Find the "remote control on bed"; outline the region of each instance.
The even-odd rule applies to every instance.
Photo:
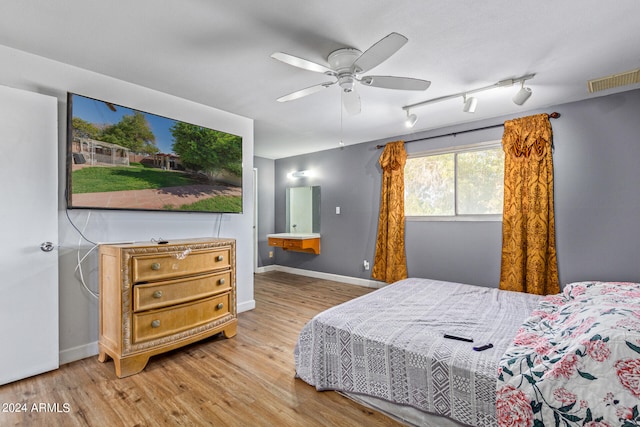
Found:
[[[473,339],[468,337],[459,336],[448,334],[444,334],[444,338],[451,339],[468,342],[473,342]]]

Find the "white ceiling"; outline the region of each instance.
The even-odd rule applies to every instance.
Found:
[[[636,84],[589,95],[586,80],[640,68],[640,1],[567,0],[563,1],[537,0],[442,1],[428,0],[173,0],[25,0],[3,1],[0,7],[0,44],[80,67],[254,119],[255,123],[255,155],[273,159],[337,147],[341,140],[345,145],[386,138],[406,133],[402,106],[491,84],[535,72],[535,78],[526,83],[534,93],[524,106],[516,106],[510,99],[519,87],[502,88],[477,94],[479,101],[476,114],[462,113],[462,98],[417,108],[418,121],[412,132],[510,114],[640,87]],[[341,124],[340,90],[337,85],[307,97],[286,103],[276,103],[276,98],[302,88],[326,81],[328,76],[292,67],[269,57],[276,50],[324,64],[329,53],[341,47],[354,47],[363,51],[392,31],[405,35],[410,41],[389,59],[368,74],[404,76],[430,80],[433,85],[424,92],[395,91],[358,85],[363,110],[358,116],[343,115]]]

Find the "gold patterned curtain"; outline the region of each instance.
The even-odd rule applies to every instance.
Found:
[[[554,294],[560,291],[556,257],[553,185],[552,136],[551,125],[547,113],[508,121],[504,123],[503,148],[505,153],[504,180],[503,241],[499,289],[543,295]]]
[[[404,198],[404,168],[407,156],[404,146],[404,141],[397,141],[387,144],[379,160],[382,170],[382,181],[380,209],[376,250],[372,272],[372,278],[390,283],[407,278],[407,273],[405,249]]]

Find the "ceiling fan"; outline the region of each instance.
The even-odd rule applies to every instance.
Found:
[[[322,73],[334,78],[335,80],[322,83],[302,89],[281,97],[276,100],[282,102],[294,100],[320,91],[337,83],[342,89],[342,103],[348,114],[358,114],[361,110],[360,96],[355,89],[356,82],[368,86],[400,90],[425,90],[431,85],[430,81],[406,77],[384,76],[362,76],[362,75],[385,61],[400,49],[408,40],[404,35],[393,32],[380,40],[363,53],[359,50],[354,48],[343,48],[330,53],[327,59],[329,66],[324,65],[281,52],[272,53],[271,57],[293,66],[307,70]]]

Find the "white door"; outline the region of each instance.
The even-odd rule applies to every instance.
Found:
[[[256,273],[258,272],[258,266],[259,262],[258,253],[258,247],[259,243],[258,236],[258,172],[257,168],[253,168],[253,239],[254,257],[253,255],[254,267],[253,272]]]
[[[0,385],[57,368],[59,363],[58,316],[58,241],[57,200],[58,187],[57,98],[21,90],[0,86],[0,340]],[[48,252],[41,249],[43,242],[51,242],[52,249]]]

